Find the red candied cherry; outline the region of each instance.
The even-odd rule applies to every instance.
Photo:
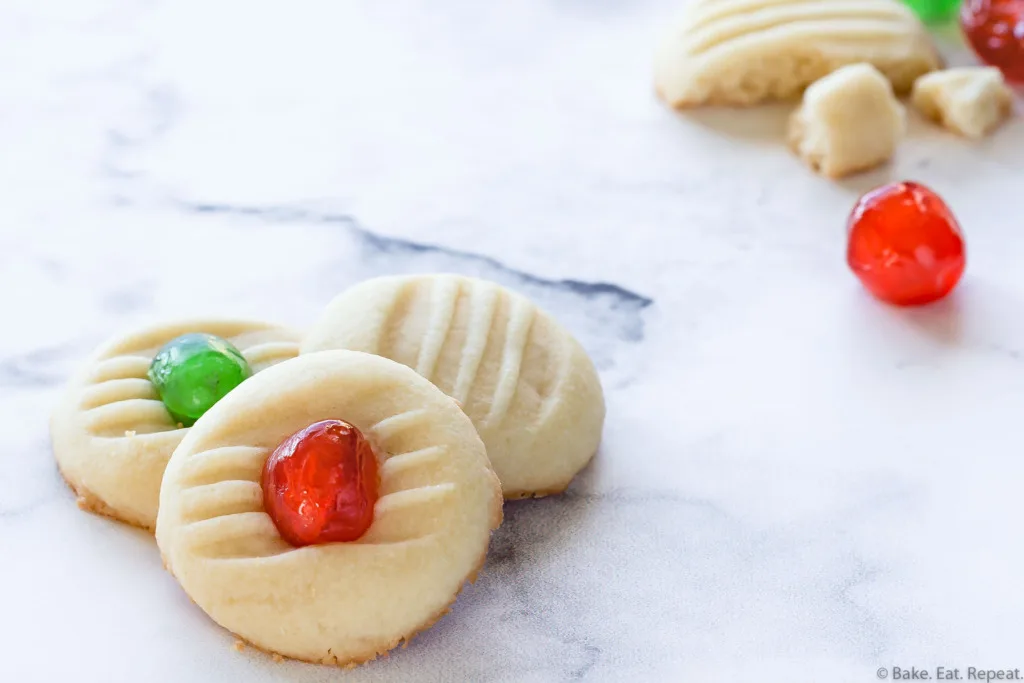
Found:
[[[379,477],[377,461],[371,445],[354,426],[339,420],[325,420],[311,425],[293,434],[278,446],[264,464],[261,481],[265,508],[283,538],[295,547],[323,543],[352,541],[361,537],[372,524],[374,507],[379,495]]]
[[[983,62],[1001,69],[1008,80],[1024,84],[1024,0],[966,0],[962,6],[960,19],[963,32],[969,44]]]
[[[847,261],[854,273],[873,295],[888,303],[905,306],[922,305],[942,298],[952,290],[960,279],[966,265],[964,240],[958,222],[940,197],[925,186],[911,182],[899,182],[886,185],[867,193],[859,199],[849,218]]]

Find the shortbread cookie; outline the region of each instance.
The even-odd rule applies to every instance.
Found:
[[[381,355],[411,367],[459,402],[478,430],[507,499],[560,493],[593,456],[600,441],[605,409],[598,373],[582,347],[561,325],[525,297],[487,281],[453,275],[416,275],[378,278],[361,283],[335,298],[301,344],[302,353],[333,349],[349,349]]]
[[[384,358],[346,350],[303,355],[252,377],[224,398],[200,419],[173,454],[163,481],[156,535],[165,562],[190,597],[219,624],[263,650],[306,661],[345,665],[373,659],[432,624],[445,612],[466,580],[474,577],[484,560],[491,532],[501,523],[501,490],[476,431],[455,402],[410,369]],[[270,454],[292,435],[324,420],[341,420],[357,428],[372,445],[379,465],[379,494],[368,531],[355,541],[308,545],[297,549],[285,541],[265,506],[261,474]]]
[[[966,67],[940,71],[928,74],[918,79],[914,86],[912,97],[913,104],[924,116],[963,136],[977,139],[983,137],[997,127],[1010,116],[1013,106],[1013,95],[1000,70],[994,67]]]
[[[769,100],[794,98],[810,84],[844,65],[862,62],[874,64],[893,84],[897,92],[909,92],[916,77],[940,67],[940,58],[922,24],[911,11],[896,0],[695,0],[671,27],[657,50],[655,76],[657,92],[670,106],[681,108],[707,104],[747,106]]]
[[[298,332],[262,322],[223,320],[193,320],[153,326],[114,339],[103,345],[71,381],[51,420],[52,447],[61,473],[78,496],[81,507],[152,531],[156,520],[160,484],[166,463],[188,429],[180,426],[168,412],[146,374],[154,356],[163,344],[186,333],[203,332],[227,339],[242,352],[254,373],[298,354]]]
[[[810,86],[805,93],[802,105],[791,117],[788,138],[791,148],[814,169],[829,177],[837,178],[880,165],[891,158],[906,129],[905,110],[895,97],[890,82],[870,64],[858,64],[844,67]]]

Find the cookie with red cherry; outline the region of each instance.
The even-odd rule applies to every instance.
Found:
[[[453,400],[411,369],[383,357],[342,350],[305,354],[253,376],[217,403],[192,428],[170,458],[162,484],[156,538],[166,564],[192,600],[220,625],[264,651],[310,662],[349,665],[373,659],[436,622],[483,564],[491,533],[502,520],[502,491],[474,425]]]

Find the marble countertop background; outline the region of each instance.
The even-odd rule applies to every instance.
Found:
[[[676,8],[671,0],[548,0],[241,3],[188,0],[7,1],[0,6],[0,656],[0,681],[102,683],[394,681],[637,681],[867,683],[879,667],[1024,668],[1024,461],[1024,236],[1018,203],[1024,181],[1024,123],[1018,120],[981,144],[970,144],[916,119],[893,166],[836,184],[809,174],[780,142],[788,107],[675,114],[654,100],[650,74],[654,36]],[[95,345],[116,331],[158,318],[199,314],[245,315],[304,325],[343,287],[375,274],[440,270],[483,275],[533,296],[574,330],[598,362],[607,392],[608,418],[601,453],[564,496],[510,504],[484,572],[437,626],[388,658],[351,672],[272,660],[258,652],[233,650],[234,638],[207,620],[163,569],[151,536],[78,511],[50,456],[46,421],[63,382]],[[860,191],[902,177],[927,182],[947,198],[968,235],[969,267],[959,292],[944,303],[914,312],[886,309],[867,298],[844,267],[845,217]],[[953,31],[939,37],[953,62],[968,60]]]

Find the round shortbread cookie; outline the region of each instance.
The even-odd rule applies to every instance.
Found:
[[[336,348],[374,353],[408,365],[458,401],[481,436],[507,499],[560,493],[595,454],[599,443],[606,411],[598,372],[580,344],[559,323],[523,296],[488,281],[454,275],[434,274],[375,278],[356,285],[334,299],[301,344],[302,354]]]
[[[219,402],[197,422],[170,459],[163,482],[156,536],[166,563],[191,598],[219,624],[263,650],[310,662],[349,664],[373,659],[432,624],[445,612],[467,579],[473,579],[485,558],[491,532],[502,518],[500,487],[473,426],[452,400],[410,369],[381,357],[346,350],[303,355],[251,378]],[[310,424],[327,419],[340,419],[356,427],[372,444],[379,463],[380,490],[371,527],[358,541],[293,548],[282,537],[264,508],[260,474],[267,458],[282,441]]]
[[[152,326],[118,337],[100,347],[70,383],[51,418],[51,442],[60,471],[77,496],[81,508],[151,530],[156,521],[160,484],[168,459],[189,429],[179,426],[166,409],[146,374],[156,352],[168,341],[186,333],[203,332],[227,339],[241,351],[255,373],[298,354],[298,332],[263,322],[236,320],[191,320]]]
[[[924,26],[910,9],[897,0],[693,0],[673,22],[657,49],[655,60],[655,87],[661,98],[676,109],[709,104],[747,106],[766,101],[797,97],[808,85],[843,66],[864,62],[873,65],[891,81],[897,93],[909,92],[916,78],[941,66],[941,59]]]

